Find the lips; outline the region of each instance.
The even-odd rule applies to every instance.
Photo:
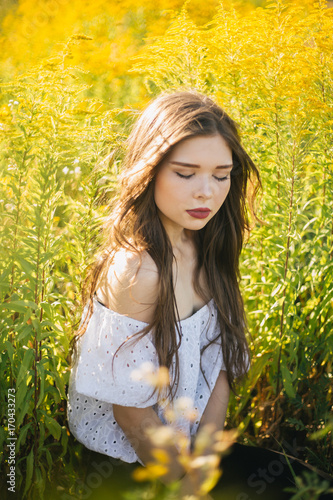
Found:
[[[195,218],[202,219],[203,219],[209,216],[211,210],[207,208],[196,208],[198,209],[188,210],[186,211],[189,215]]]

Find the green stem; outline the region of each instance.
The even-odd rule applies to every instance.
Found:
[[[22,179],[23,177],[20,170],[19,177],[19,181],[18,184],[19,188],[18,193],[18,202],[15,221],[14,226],[15,224],[13,243],[13,255],[15,255],[17,247],[18,239],[17,237],[18,233],[18,227],[20,215],[21,203],[21,197]],[[11,294],[13,293],[13,289],[15,277],[15,263],[13,262],[11,273],[11,283],[10,281]],[[26,160],[27,152],[28,154],[27,148],[24,152],[22,160],[22,168],[21,170],[24,170]]]
[[[275,133],[276,141],[277,169],[277,209],[279,214],[280,212],[280,176],[281,178],[280,169],[281,160],[280,155],[280,142],[279,131],[279,127],[278,110],[277,103],[275,100]],[[276,76],[275,78],[275,87],[276,85]]]
[[[280,341],[277,368],[277,375],[276,394],[278,398],[280,390],[280,378],[281,376],[280,369],[282,350],[282,340],[284,332],[285,301],[286,299],[287,286],[285,282],[286,280],[288,268],[290,252],[291,236],[291,231],[293,219],[294,188],[295,186],[295,171],[296,167],[295,150],[295,141],[293,146],[292,169],[292,178],[290,195],[289,208],[288,233],[287,241],[286,246],[286,253],[284,269],[284,278],[283,301],[281,310],[279,339]]]
[[[21,171],[19,172],[18,189],[18,201],[16,215],[14,225],[14,230],[12,250],[13,261],[12,263],[10,285],[10,295],[14,294],[13,293],[15,278],[15,256],[18,244],[18,229],[21,212],[21,207],[22,179],[23,177]],[[15,336],[12,330],[9,333],[9,340],[15,350]],[[24,170],[25,163],[26,159],[27,151],[26,149],[23,154],[22,161],[22,170]],[[12,368],[10,368],[10,386],[13,387],[14,381],[13,373],[12,372]]]
[[[35,330],[34,347],[35,352],[34,367],[34,406],[33,410],[34,422],[34,468],[36,467],[37,463],[38,448],[39,436],[39,425],[37,417],[37,404],[39,395],[38,384],[38,377],[37,366],[39,359],[39,348],[37,334],[37,330]],[[39,302],[39,296],[38,292],[39,286],[40,260],[40,228],[38,225],[38,240],[37,253],[36,274],[35,297],[35,302],[38,306]]]
[[[331,232],[331,244],[330,242],[331,247],[330,256],[330,260],[332,260],[333,258],[333,200],[332,203],[332,222],[331,229],[332,227]]]

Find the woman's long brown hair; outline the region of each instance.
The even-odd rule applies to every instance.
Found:
[[[252,197],[261,185],[258,170],[241,144],[237,124],[211,99],[194,91],[180,91],[169,94],[162,94],[149,105],[137,121],[128,139],[127,151],[119,184],[119,196],[115,200],[111,215],[106,225],[107,238],[98,258],[87,279],[83,300],[88,303],[88,312],[72,342],[74,354],[77,340],[84,333],[93,310],[94,294],[104,279],[116,253],[123,247],[141,255],[145,250],[155,262],[159,275],[159,287],[153,319],[139,334],[139,339],[151,330],[160,365],[171,369],[175,358],[175,367],[168,394],[173,398],[179,375],[178,348],[180,344],[179,318],[172,277],[173,251],[171,243],[159,217],[154,199],[154,181],[162,162],[176,144],[188,138],[221,134],[232,151],[233,161],[230,191],[220,210],[203,228],[194,233],[194,240],[197,252],[197,265],[194,278],[195,291],[204,299],[213,298],[217,307],[220,332],[215,342],[220,338],[229,386],[234,389],[234,380],[245,374],[248,368],[249,352],[246,336],[246,322],[243,303],[239,287],[239,260],[245,231],[248,227],[246,200],[247,187],[250,178],[253,182]],[[205,294],[199,283],[199,270],[204,269],[210,297]]]

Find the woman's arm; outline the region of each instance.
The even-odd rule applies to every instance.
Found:
[[[106,282],[99,288],[98,295],[107,307],[118,313],[123,314],[131,318],[148,323],[153,319],[159,283],[159,275],[156,265],[151,257],[146,253],[142,253],[142,263],[139,269],[140,259],[138,255],[122,249],[116,256],[114,263],[109,270]],[[155,461],[152,452],[155,447],[144,433],[150,427],[160,428],[163,424],[152,407],[142,408],[123,406],[113,404],[113,410],[115,419],[127,437],[141,461],[145,464],[151,461]],[[161,480],[166,483],[178,480],[185,472],[177,460],[178,452],[175,446],[163,446],[170,458],[169,471]]]
[[[143,408],[127,407],[117,405],[113,405],[114,416],[117,422],[124,432],[127,438],[130,442],[141,461],[145,464],[156,461],[152,453],[156,446],[151,443],[145,432],[149,428],[156,428],[164,426],[156,413],[152,407]],[[178,462],[177,458],[179,453],[176,447],[172,445],[164,445],[158,447],[163,449],[169,456],[168,471],[161,479],[166,484],[179,480],[185,473],[184,469]]]
[[[154,261],[146,252],[142,252],[141,257],[141,263],[139,254],[121,249],[116,255],[112,264],[109,268],[105,281],[101,283],[97,293],[98,298],[103,302],[105,306],[117,313],[127,316],[136,320],[148,323],[152,321],[154,312],[156,307],[156,298],[158,294],[159,279],[159,275],[157,267]]]
[[[115,419],[122,429],[141,460],[145,464],[154,460],[152,452],[155,447],[150,441],[145,434],[145,430],[153,427],[157,428],[163,426],[161,421],[152,407],[143,408],[127,407],[117,405],[113,405]],[[213,425],[216,431],[223,430],[228,404],[230,390],[225,371],[221,371],[217,379],[216,383],[201,419],[199,429],[208,424]],[[183,468],[179,463],[177,459],[179,452],[175,446],[165,446],[161,447],[167,452],[170,459],[168,466],[168,473],[164,475],[161,479],[165,484],[178,480],[184,476],[185,472]],[[185,476],[183,480],[184,484],[184,488],[189,494],[191,491],[191,480]],[[207,454],[213,453],[211,449],[207,448],[205,452]]]
[[[223,430],[229,399],[230,390],[225,370],[220,372],[215,385],[202,416],[197,433],[206,425],[210,424],[213,428],[211,432],[215,432]],[[207,472],[203,472],[199,468],[195,476],[186,474],[181,483],[181,490],[180,488],[181,497],[192,494],[197,492],[198,485],[204,482],[207,478]],[[213,441],[211,446],[207,446],[205,450],[200,452],[203,456],[217,453],[212,447],[214,443]],[[209,494],[204,497],[208,500],[211,499]],[[192,443],[195,445],[196,436],[194,436]]]
[[[223,430],[225,422],[226,415],[229,399],[230,391],[229,384],[228,384],[226,371],[221,370],[218,377],[214,388],[202,416],[198,430],[207,424],[213,425],[216,431]],[[206,451],[209,453],[209,450]]]

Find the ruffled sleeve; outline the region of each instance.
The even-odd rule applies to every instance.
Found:
[[[130,341],[133,335],[142,330],[146,323],[131,319],[125,316],[117,314],[94,300],[94,311],[89,321],[88,327],[79,342],[78,350],[79,354],[76,373],[76,390],[82,394],[106,402],[126,406],[146,407],[154,405],[157,401],[157,394],[152,395],[153,390],[151,386],[143,380],[134,379],[133,372],[141,367],[143,363],[148,362],[158,368],[157,354],[149,333],[139,340]]]

